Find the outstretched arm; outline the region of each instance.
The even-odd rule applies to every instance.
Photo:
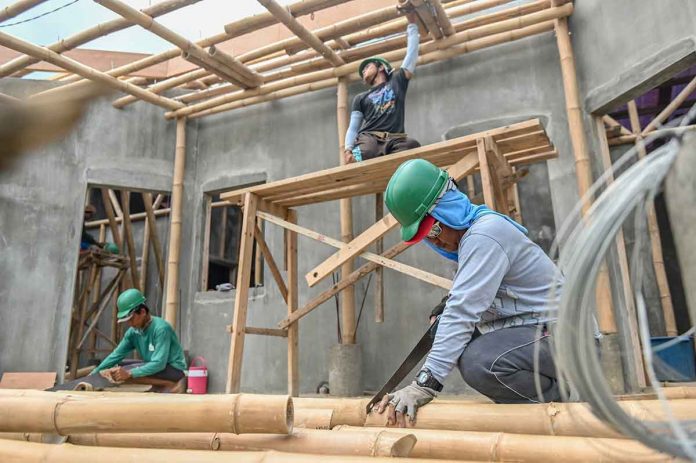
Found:
[[[359,96],[356,96],[353,101],[349,126],[345,135],[344,144],[344,156],[346,164],[358,161],[362,161],[362,159],[355,159],[352,152],[357,140],[358,133],[362,124],[364,117],[360,104]]]
[[[407,79],[411,79],[415,70],[416,64],[418,57],[419,39],[419,34],[415,13],[411,12],[406,15],[409,21],[407,28],[407,51],[401,66],[404,71],[404,74]]]

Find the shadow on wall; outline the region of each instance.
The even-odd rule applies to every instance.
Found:
[[[553,213],[547,165],[543,162],[528,165],[524,167],[530,171],[518,184],[520,200],[520,207],[523,225],[529,230],[528,237],[548,253],[556,233],[556,228]],[[454,126],[445,131],[442,138],[447,140],[485,131],[533,119],[539,119],[544,127],[548,127],[549,116],[539,114],[525,114],[514,116],[508,116],[480,121],[476,121]],[[480,175],[474,174],[475,191],[480,192],[481,188]],[[461,190],[466,191],[465,183],[461,183]]]

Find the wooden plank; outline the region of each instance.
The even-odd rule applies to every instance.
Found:
[[[250,327],[248,326],[244,328],[245,334],[258,335],[270,336],[279,337],[288,337],[288,330],[284,329],[269,328],[255,327]],[[227,325],[226,330],[231,333],[233,332],[233,325]]]
[[[298,309],[298,258],[297,233],[288,229],[288,237],[286,250],[288,267],[287,269],[288,295],[287,313],[289,317]],[[288,361],[288,395],[295,397],[299,397],[299,329],[298,324],[294,324],[287,329],[288,347],[287,357]],[[287,219],[288,223],[297,224],[297,218],[296,211],[292,210],[288,214]]]
[[[513,178],[512,168],[501,154],[495,141],[490,137],[486,137],[484,141],[488,162],[489,169],[491,176],[491,180],[495,197],[495,201],[498,212],[508,215],[510,212],[508,195],[507,194],[507,188],[503,186],[503,178]],[[479,165],[482,163],[479,160]]]
[[[282,296],[287,305],[288,301],[288,291],[279,269],[263,236],[263,233],[257,223],[254,229],[256,243],[258,248],[265,259],[268,266]]]
[[[360,257],[383,266],[436,286],[450,290],[452,281],[414,267],[387,259],[370,252],[361,252]],[[270,222],[336,248],[341,249],[347,245],[338,240],[329,237],[325,235],[291,223],[264,213],[258,213],[258,215]]]
[[[485,204],[490,208],[496,210],[495,195],[488,163],[488,158],[484,138],[477,139],[477,149],[482,188]]]
[[[56,381],[57,376],[56,372],[4,372],[0,381],[0,389],[34,389],[43,390],[54,386]]]
[[[244,339],[248,304],[249,284],[251,276],[251,264],[254,236],[254,228],[256,224],[256,214],[257,196],[249,192],[245,197],[242,223],[236,287],[236,293],[232,323],[233,327],[228,362],[226,393],[239,393],[241,381],[241,370],[243,357]]]

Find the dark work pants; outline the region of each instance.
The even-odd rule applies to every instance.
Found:
[[[164,370],[146,377],[149,378],[153,378],[176,382],[180,380],[185,376],[184,372],[167,364]],[[141,360],[127,359],[122,361],[118,364],[128,371],[145,364]]]
[[[472,340],[459,358],[459,368],[463,379],[470,386],[497,403],[531,403],[557,401],[561,400],[553,357],[550,336],[538,325],[529,325],[502,329],[483,334]],[[544,397],[538,397],[535,381],[534,363],[535,345],[538,345],[538,371],[540,388]]]
[[[383,137],[370,133],[361,133],[358,137],[357,142],[353,150],[353,154],[360,153],[362,160],[366,160],[392,153],[420,147],[420,143],[414,139],[403,136],[394,137],[390,136]]]

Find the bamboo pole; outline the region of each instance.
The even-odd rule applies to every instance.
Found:
[[[331,429],[331,425],[333,413],[333,409],[301,409],[299,410],[295,410],[294,420],[295,428],[318,429],[322,429],[327,430]]]
[[[384,269],[380,265],[375,271],[375,293],[374,297],[375,313],[375,323],[384,323],[384,286],[383,281]],[[381,220],[384,216],[384,204],[383,193],[377,193],[375,196],[375,221]],[[384,251],[384,245],[383,238],[378,238],[375,242],[375,251],[377,255],[382,255]]]
[[[37,46],[25,41],[4,33],[0,32],[0,44],[14,50],[34,57],[61,67],[67,70],[91,80],[123,92],[129,93],[151,103],[165,108],[171,110],[176,110],[185,106],[181,103],[156,95],[139,87],[117,79],[105,73],[95,70],[76,61],[61,55],[45,48]]]
[[[181,235],[184,181],[186,150],[186,118],[177,119],[175,154],[171,202],[171,209],[167,269],[165,318],[176,330],[179,302],[179,264],[181,249]]]
[[[642,131],[640,135],[644,137],[660,125],[673,114],[676,109],[696,90],[696,77],[694,77],[680,93],[674,98],[672,102],[653,119]]]
[[[327,46],[313,33],[301,24],[285,9],[274,0],[258,0],[277,20],[283,24],[308,45],[314,49],[328,61],[335,66],[346,64],[332,49]]]
[[[148,275],[150,239],[149,222],[150,221],[146,220],[143,227],[143,231],[142,246],[141,255],[140,276],[139,287],[142,288],[142,291],[146,291],[147,287]]]
[[[226,57],[224,62],[218,58],[214,58],[202,48],[189,40],[156,22],[153,18],[118,0],[95,0],[96,2],[144,28],[181,49],[184,58],[214,73],[224,79],[246,88],[254,87],[260,83],[261,78],[231,57]],[[236,64],[230,66],[231,62]]]
[[[293,453],[303,453],[327,455],[399,457],[408,457],[416,441],[414,436],[406,432],[394,432],[390,430],[372,429],[359,433],[335,432],[324,430],[303,429],[293,431],[290,435],[257,434],[238,435],[227,433],[188,433],[134,434],[76,434],[69,436],[68,442],[76,445],[108,447],[161,448],[198,450],[243,451],[276,450]]]
[[[369,398],[311,398],[302,397],[292,399],[296,411],[300,412],[312,410],[319,410],[323,411],[330,410],[332,411],[330,423],[328,429],[341,424],[356,426],[363,426],[367,418],[366,408]],[[0,397],[2,396],[2,392],[0,392]]]
[[[60,395],[48,392],[31,398],[0,396],[0,432],[44,432],[65,435],[76,433],[104,432],[203,432],[262,433],[289,434],[293,429],[293,402],[288,396],[272,395],[236,394],[199,396],[193,395],[155,395],[88,398]]]
[[[133,232],[130,220],[130,190],[121,190],[121,195],[123,211],[123,218],[124,234],[126,238],[130,263],[130,267],[131,279],[134,287],[139,290],[143,290],[140,286],[140,279],[138,272],[135,243],[133,237]]]
[[[182,74],[182,75],[159,82],[148,87],[147,90],[155,94],[159,94],[166,90],[170,89],[199,78],[210,74],[206,69],[196,69],[195,70]],[[134,96],[125,96],[114,101],[112,104],[115,108],[121,109],[131,103],[138,101]]]
[[[0,12],[0,22],[3,22],[14,17],[19,15],[24,12],[40,4],[45,2],[47,0],[20,0],[3,8]]]
[[[241,384],[241,370],[243,357],[244,341],[248,303],[249,283],[251,275],[251,261],[253,245],[253,231],[256,224],[256,214],[258,198],[255,194],[247,193],[244,202],[242,226],[240,232],[241,236],[240,240],[236,290],[232,323],[231,343],[229,352],[228,361],[226,392],[230,393],[239,392]]]
[[[288,317],[298,309],[298,252],[297,233],[288,230],[286,234],[286,249],[287,275],[288,292],[287,305],[287,311]],[[287,376],[288,383],[288,394],[293,397],[299,397],[299,328],[297,323],[287,328],[288,348],[287,356],[288,364]],[[287,216],[288,223],[297,223],[297,214],[295,210],[289,210]]]
[[[356,344],[356,319],[354,286],[349,285],[341,293],[341,344]],[[344,166],[344,141],[348,126],[349,113],[348,108],[348,80],[344,78],[339,80],[337,88],[337,125],[339,144],[339,164]],[[348,243],[353,240],[352,202],[350,198],[339,200],[341,238],[344,243]],[[354,260],[349,260],[341,266],[341,275],[344,277],[352,273],[354,265]]]
[[[597,438],[566,436],[547,436],[490,432],[449,431],[422,429],[376,428],[406,435],[412,435],[417,439],[410,456],[417,458],[442,459],[468,459],[478,461],[514,461],[518,463],[551,463],[562,461],[566,463],[604,463],[610,461],[614,463],[642,463],[673,462],[675,457],[660,453],[636,441],[625,439]],[[336,426],[332,432],[345,433],[363,433],[367,428],[344,426]]]
[[[47,48],[57,53],[61,53],[75,48],[103,36],[131,27],[133,23],[123,18],[117,18],[94,26],[79,33],[67,37],[47,46]],[[165,0],[141,11],[146,14],[154,18],[168,13],[198,2],[202,0]],[[13,59],[0,66],[0,77],[8,76],[27,67],[40,61],[40,60],[31,56],[24,55]]]
[[[654,202],[647,205],[646,213],[651,247],[652,261],[659,294],[661,307],[665,324],[665,328],[667,336],[677,336],[678,334],[671,294],[667,278],[664,262],[661,237],[655,209]],[[628,109],[631,128],[636,137],[636,143],[639,159],[644,158],[647,154],[645,146],[642,138],[640,121],[637,108],[634,100],[628,101]]]
[[[69,444],[56,445],[5,440],[0,447],[0,459],[5,463],[42,463],[50,461],[52,463],[92,463],[96,461],[103,463],[117,463],[141,461],[152,463],[220,463],[233,461],[237,463],[366,463],[393,462],[389,457],[313,455],[304,453],[284,453],[275,451],[255,452],[230,452],[224,451],[210,452],[191,450],[114,448],[107,447],[95,448]],[[432,460],[405,458],[402,463],[430,463]],[[442,460],[443,463],[452,460]]]
[[[108,219],[99,219],[84,223],[87,229],[95,228],[109,223]],[[147,219],[147,213],[145,212],[132,214],[130,215],[131,222],[141,221]],[[161,216],[170,214],[171,210],[170,208],[163,208],[161,209],[154,209],[154,214],[156,218]],[[115,224],[122,223],[123,218],[118,216],[114,216]]]
[[[143,192],[142,194],[147,220],[145,228],[152,243],[155,256],[160,284],[162,287],[164,284],[164,276],[165,272],[164,265],[162,248],[157,228],[155,213],[153,209],[152,194],[149,192]]]
[[[497,432],[542,435],[618,438],[624,437],[594,415],[588,405],[583,403],[515,404],[458,404],[450,402],[440,403],[434,401],[426,406],[419,408],[414,428],[465,431]],[[653,421],[667,421],[661,400],[619,401],[624,411],[635,419]],[[696,400],[671,400],[669,404],[676,420],[693,420],[696,416]],[[386,426],[386,414],[371,413],[367,417],[365,426]]]
[[[99,266],[96,272],[98,272],[93,293],[93,297],[92,304],[95,304],[99,302],[99,297],[101,293],[101,282],[103,273],[102,270],[103,266]],[[94,349],[96,349],[97,339],[97,332],[93,331],[90,337],[90,341],[89,348],[91,349],[90,356],[90,361],[94,360],[96,356],[95,355]],[[98,242],[102,243],[106,242],[106,229],[105,225],[100,226]],[[75,373],[79,375],[79,370]]]
[[[603,121],[607,126],[611,128],[615,128],[619,130],[621,134],[631,135],[630,131],[609,115],[604,115],[603,117],[602,115]]]

